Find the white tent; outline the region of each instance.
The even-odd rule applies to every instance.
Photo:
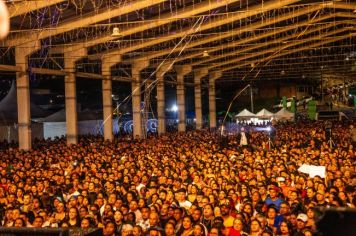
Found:
[[[51,115],[39,120],[41,122],[43,122],[43,131],[45,139],[50,138],[60,137],[66,135],[66,117],[65,108],[56,112]],[[102,118],[102,113],[98,113],[87,110],[86,111],[78,112],[77,121],[78,119],[78,134],[81,135],[88,135],[86,134],[96,135],[100,134],[101,130]]]
[[[273,113],[268,111],[269,110],[263,109],[257,113],[256,116],[257,118],[264,119],[268,119],[272,118],[274,114]]]
[[[290,112],[284,108],[281,109],[281,110],[274,114],[274,118],[276,118],[278,120],[293,120],[294,118],[294,113]]]
[[[254,118],[255,116],[255,114],[251,112],[246,109],[245,109],[239,113],[234,117],[237,119],[247,119]]]

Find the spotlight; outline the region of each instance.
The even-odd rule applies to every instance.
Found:
[[[266,129],[268,132],[272,132],[270,131],[272,130],[270,126],[266,127]]]
[[[177,112],[178,110],[178,109],[177,105],[173,105],[171,109],[173,112]]]

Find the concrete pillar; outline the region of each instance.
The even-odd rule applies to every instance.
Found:
[[[113,141],[113,122],[112,115],[113,111],[112,100],[112,90],[111,71],[111,67],[117,63],[121,62],[121,56],[120,56],[116,58],[111,58],[106,57],[102,58],[102,75],[106,78],[102,81],[102,85],[103,107],[103,134],[104,140]]]
[[[26,151],[31,149],[31,125],[30,102],[29,80],[28,69],[28,57],[35,51],[40,49],[40,42],[32,42],[15,48],[15,54],[16,66],[20,67],[22,70],[16,73],[17,97],[18,124],[18,133],[19,149]]]
[[[86,51],[83,48],[83,50],[64,53],[64,62],[66,74],[64,81],[65,83],[65,99],[66,121],[66,125],[67,145],[72,145],[78,143],[78,137],[77,114],[77,109],[76,86],[75,63],[80,57],[84,57],[86,55]]]
[[[156,74],[157,84],[157,105],[158,125],[158,135],[163,135],[166,131],[166,127],[165,108],[165,95],[164,78],[164,74],[170,70],[171,68],[171,64],[165,64],[167,65],[162,65],[158,70]]]
[[[201,89],[201,80],[204,76],[208,74],[208,70],[206,69],[202,69],[200,70],[194,71],[194,79],[195,97],[195,105],[196,123],[196,128],[197,130],[201,130],[203,126],[202,113],[202,108]]]
[[[103,80],[102,81],[102,86],[103,106],[103,134],[104,140],[111,141],[113,140],[113,126],[112,111],[113,113],[112,104],[112,82],[110,78],[110,75],[106,75],[104,76],[108,78]]]
[[[222,76],[222,73],[220,72],[213,72],[209,74],[209,112],[210,124],[210,128],[211,130],[215,130],[217,125],[216,118],[216,104],[215,85],[215,81]]]
[[[73,70],[72,72],[68,72],[66,76],[65,77],[65,100],[66,120],[66,124],[67,144],[69,145],[73,144],[77,144],[78,129],[77,124],[77,109],[76,88],[76,78],[75,73]]]
[[[177,73],[177,96],[178,116],[178,132],[185,132],[186,130],[186,123],[185,104],[185,95],[184,76],[187,74],[191,72],[191,66],[183,65],[175,66],[175,69]]]
[[[149,61],[138,61],[132,64],[132,100],[133,122],[133,138],[135,139],[144,137],[143,136],[142,118],[141,115],[141,84],[140,72],[145,68],[149,66]]]

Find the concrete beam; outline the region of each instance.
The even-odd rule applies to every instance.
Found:
[[[295,33],[278,39],[259,44],[244,48],[245,49],[233,51],[232,53],[227,53],[226,56],[235,56],[233,55],[239,56],[235,59],[231,59],[220,63],[216,63],[206,68],[211,69],[217,68],[221,66],[237,62],[262,55],[272,52],[277,52],[280,50],[284,50],[291,47],[301,44],[307,41],[317,40],[321,38],[336,34],[342,32],[346,31],[345,27],[337,30],[332,31],[328,31],[325,35],[322,34],[307,38],[302,40],[298,40],[298,35],[300,35],[300,32]],[[315,32],[319,32],[322,30],[330,28],[335,26],[335,23],[329,23],[331,24],[324,25],[305,31],[304,35]],[[273,44],[280,45],[280,46],[270,48],[266,49],[258,50],[258,52],[252,51],[266,46],[273,45]],[[290,39],[297,39],[291,42],[287,42],[281,45],[282,41],[283,42]],[[245,53],[249,51],[251,53]],[[239,55],[244,55],[240,57]]]
[[[224,1],[214,1],[204,2],[196,4],[191,5],[184,8],[175,12],[173,16],[171,12],[168,12],[153,18],[148,21],[138,25],[139,26],[133,27],[129,26],[125,28],[120,30],[122,37],[126,36],[140,32],[174,22],[175,21],[206,12],[213,9],[228,5],[232,3],[240,1],[241,0],[226,0]],[[80,44],[74,48],[67,47],[67,50],[74,50],[84,46],[85,47],[94,46],[92,45],[103,43],[109,41],[113,39],[110,34],[105,36],[94,38],[96,39],[89,40],[83,43],[78,42]],[[141,1],[151,5],[157,4],[164,1],[161,0],[149,1]],[[133,6],[131,11],[136,11]],[[143,6],[145,4],[140,4]]]
[[[15,1],[10,5],[8,5],[8,8],[10,17],[14,17],[20,15],[43,8],[56,4],[66,1],[64,0],[49,0],[51,1],[45,0],[38,0],[34,1],[30,0],[25,0],[23,1]]]
[[[117,55],[119,56],[111,57],[104,57],[100,60],[102,60],[102,66],[101,68],[103,77],[104,76],[109,75],[110,77],[111,73],[111,67],[122,61],[122,59],[121,55]]]
[[[207,68],[200,68],[202,69],[198,69],[194,70],[194,79],[197,78],[201,79],[203,77],[207,75],[208,75],[209,72]]]
[[[278,9],[287,5],[295,3],[301,0],[284,0],[282,1],[272,1],[262,4],[251,7],[246,11],[237,13],[232,13],[227,15],[222,19],[211,20],[210,22],[201,25],[198,29],[194,30],[190,27],[185,28],[181,31],[172,33],[165,36],[169,37],[159,37],[155,39],[144,42],[136,43],[129,47],[123,48],[119,48],[111,50],[105,54],[109,55],[113,55],[122,54],[132,51],[155,45],[160,43],[178,38],[195,33],[210,29],[236,21],[269,11],[274,9]]]
[[[167,63],[160,65],[160,68],[158,68],[157,72],[156,70],[156,75],[157,79],[159,77],[163,77],[164,75],[165,74],[171,70],[172,68],[173,70],[173,63]]]
[[[258,59],[247,62],[241,63],[243,64],[233,66],[229,66],[220,70],[221,71],[223,72],[228,71],[251,64],[252,63],[258,64],[263,63],[263,62],[272,60],[272,59],[288,55],[294,53],[307,50],[314,48],[316,48],[323,45],[342,40],[351,37],[350,35],[345,35],[343,36],[335,36],[330,39],[324,39],[320,42],[313,43],[309,45],[283,52],[273,55],[271,55],[263,59]]]
[[[87,50],[84,48],[82,48],[76,51],[66,52],[64,55],[64,59],[65,71],[68,72],[74,73],[76,70],[75,66],[75,62],[81,58],[86,56],[87,54]]]
[[[218,71],[221,66],[227,66],[233,63],[235,63],[249,59],[255,57],[262,56],[269,53],[274,53],[278,54],[278,52],[282,51],[288,48],[302,44],[308,42],[315,40],[320,40],[326,37],[330,36],[350,30],[346,28],[341,28],[335,30],[329,31],[323,34],[318,35],[311,37],[306,38],[302,40],[294,41],[287,43],[283,45],[266,49],[262,50],[258,52],[255,52],[235,58],[236,59],[227,60],[221,63],[217,63],[213,65],[208,67],[209,71],[211,69],[218,68]]]
[[[32,68],[34,67],[30,68],[31,73],[39,74],[56,75],[61,76],[65,76],[66,74],[66,72],[62,70],[58,70],[43,68]]]
[[[137,72],[141,72],[144,69],[148,67],[149,67],[150,63],[148,60],[137,60],[133,63],[132,64],[132,70]]]
[[[341,9],[352,10],[356,10],[356,3],[349,2],[345,3],[347,2],[333,2],[335,1],[327,3],[329,8]]]
[[[191,63],[192,66],[203,65],[210,62],[223,58],[230,56],[239,55],[246,52],[277,43],[282,43],[285,41],[292,39],[297,36],[301,35],[300,31],[296,33],[275,39],[276,40],[267,41],[264,43],[260,43],[237,50],[233,50],[230,52],[219,55],[215,55],[206,59],[203,59],[199,61]],[[289,27],[285,27],[271,31],[266,32],[259,35],[240,40],[234,42],[230,44],[222,46],[217,49],[206,50],[210,53],[224,49],[236,47],[236,46],[245,44],[265,38],[274,35],[294,29],[295,29],[301,26],[312,23],[316,23],[316,21],[311,22],[307,21],[302,22],[304,23],[295,24]],[[332,27],[338,25],[348,22],[346,21],[343,21],[335,23],[327,23],[324,25],[318,25],[318,27],[307,30],[303,32],[303,36],[304,35],[317,31]],[[317,18],[317,21],[323,21],[326,17]],[[329,14],[326,18],[330,18],[333,14]],[[185,57],[181,59],[186,59]]]
[[[224,39],[236,36],[246,32],[250,32],[257,29],[265,27],[269,25],[273,25],[286,20],[303,15],[322,9],[326,6],[322,4],[318,4],[304,9],[297,10],[286,14],[276,16],[276,17],[272,18],[267,21],[258,22],[242,27],[238,28],[237,30],[233,30],[219,34],[215,36],[210,36],[191,42],[187,45],[177,47],[173,47],[161,50],[160,51],[144,55],[136,58],[137,59],[145,58],[150,60],[151,59],[169,54],[169,53],[178,52],[182,50],[187,50],[187,49],[199,46],[212,42],[216,41],[220,41]],[[203,50],[200,52],[194,52],[189,54],[182,57],[181,58],[185,59],[202,55]],[[221,48],[225,48],[226,44],[224,44]],[[272,35],[275,31],[271,31]],[[219,50],[219,47],[215,48]]]
[[[222,71],[213,71],[209,73],[209,81],[211,80],[215,80],[214,81],[222,77],[223,75]]]
[[[188,74],[192,71],[192,67],[188,65],[176,65],[175,64],[174,69],[177,73],[178,74],[181,76],[184,76]]]
[[[7,46],[11,46],[20,45],[25,42],[42,39],[63,33],[70,31],[74,29],[81,28],[109,19],[130,13],[135,11],[140,10],[159,3],[166,1],[167,0],[137,0],[135,1],[130,1],[125,4],[115,7],[108,9],[104,9],[98,12],[94,12],[89,14],[84,15],[76,19],[68,19],[61,23],[53,29],[54,28],[48,29],[45,28],[37,33],[31,32],[33,31],[23,34],[14,36],[14,38],[6,41],[5,43]],[[104,37],[94,39],[90,41],[81,42],[81,44],[76,46],[70,50],[64,50],[65,51],[78,50],[83,47],[83,43],[87,46],[105,42],[113,39],[110,33]],[[47,2],[53,2],[52,0]],[[79,44],[77,42],[73,44]],[[38,2],[36,1],[30,1],[33,2]]]
[[[20,66],[8,65],[1,64],[0,67],[0,71],[8,71],[17,72],[21,72],[21,68],[22,69]]]

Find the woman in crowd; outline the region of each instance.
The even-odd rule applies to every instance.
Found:
[[[183,216],[182,224],[179,230],[177,231],[176,235],[179,236],[188,236],[192,234],[194,230],[193,227],[192,221],[192,217],[190,216],[185,216],[184,218]]]
[[[283,236],[292,236],[294,235],[293,228],[292,224],[287,220],[282,220],[281,224],[280,225],[280,231],[278,235]]]
[[[249,235],[244,231],[245,226],[246,227],[244,222],[240,219],[236,218],[233,223],[233,227],[230,229],[229,236],[245,236]]]

